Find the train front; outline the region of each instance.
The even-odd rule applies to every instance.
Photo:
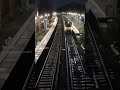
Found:
[[[65,31],[67,32],[71,32],[72,30],[72,22],[68,20],[66,20],[65,23]]]

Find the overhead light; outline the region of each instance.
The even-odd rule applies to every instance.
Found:
[[[37,12],[37,16],[39,16],[38,10]]]
[[[84,17],[84,14],[82,14],[80,15]]]
[[[50,16],[50,14],[47,15]]]
[[[37,17],[35,17],[35,20],[37,20]]]
[[[47,14],[45,14],[45,17],[47,17]]]
[[[41,14],[40,19],[44,17],[42,16]]]
[[[57,12],[53,12],[53,15],[57,15]]]

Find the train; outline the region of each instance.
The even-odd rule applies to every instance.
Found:
[[[64,30],[67,32],[71,32],[72,30],[72,21],[71,21],[64,16],[63,15],[64,23]]]
[[[72,22],[70,20],[66,20],[65,23],[65,29],[68,33],[69,32],[72,30]]]

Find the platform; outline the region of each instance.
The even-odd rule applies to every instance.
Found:
[[[8,43],[8,46],[4,48],[5,49],[1,52],[0,57],[0,90],[8,78],[12,71],[19,59],[22,53],[31,53],[29,52],[23,52],[26,47],[28,44],[30,40],[30,39],[32,36],[34,32],[35,27],[34,24],[34,16],[36,12],[35,10],[31,15],[26,21],[17,33],[12,39],[10,43],[9,45]]]
[[[54,31],[58,21],[58,18],[56,16],[54,23],[53,21],[53,25],[44,37],[41,41],[42,42],[38,42],[36,47],[35,50],[35,64],[42,53],[45,48],[45,47],[47,44],[53,32]]]
[[[75,34],[79,34],[79,30],[73,25],[72,24],[72,29]]]

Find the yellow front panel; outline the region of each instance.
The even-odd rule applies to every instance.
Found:
[[[66,30],[71,30],[71,27],[66,27]]]

